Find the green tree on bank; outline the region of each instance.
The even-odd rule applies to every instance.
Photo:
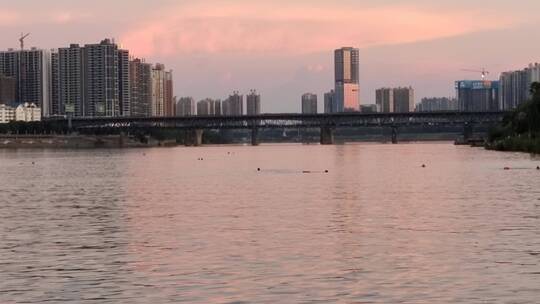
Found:
[[[491,130],[489,139],[488,148],[503,151],[518,151],[534,153],[540,153],[540,82],[533,82],[530,88],[532,98],[518,107],[517,109],[504,118],[503,123],[499,126]]]

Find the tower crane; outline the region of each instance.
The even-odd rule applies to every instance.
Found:
[[[472,72],[477,73],[481,73],[482,80],[485,80],[487,76],[488,75],[491,73],[484,68],[480,69],[482,70],[470,69],[463,69],[460,71]]]
[[[24,49],[24,41],[30,34],[31,33],[23,34],[25,33],[21,33],[21,35],[19,39],[21,51],[25,50]]]

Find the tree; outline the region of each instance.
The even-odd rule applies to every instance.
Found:
[[[530,91],[531,95],[536,96],[534,95],[540,94],[540,82],[533,82],[530,87]]]

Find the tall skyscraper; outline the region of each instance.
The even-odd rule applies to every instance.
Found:
[[[131,116],[140,117],[146,117],[151,116],[152,92],[152,66],[150,63],[146,63],[140,59],[134,59],[130,61],[130,68],[129,70],[130,76],[131,106]]]
[[[535,64],[531,64],[526,68],[522,70],[505,72],[500,75],[499,84],[499,108],[502,110],[511,110],[516,108],[524,102],[530,99],[530,85],[534,82],[540,82],[540,64],[536,63]]]
[[[381,88],[376,91],[376,104],[379,112],[386,113],[400,113],[413,112],[415,107],[414,94],[414,89],[411,87],[400,87],[396,88]]]
[[[120,111],[119,115],[126,117],[131,116],[131,92],[130,88],[129,59],[130,61],[129,51],[118,49],[118,72],[119,94],[119,101]]]
[[[174,116],[172,76],[172,71],[166,71],[164,65],[160,64],[156,64],[156,65],[152,70],[152,116]],[[178,114],[178,111],[175,112]]]
[[[246,101],[247,115],[259,115],[261,112],[261,98],[260,94],[257,94],[255,90],[251,90],[249,95],[247,95]]]
[[[335,92],[336,91],[332,90],[331,91],[324,94],[324,113],[327,114],[333,113],[333,111],[335,107]]]
[[[334,58],[335,64],[335,104],[332,112],[340,112],[359,111],[360,100],[359,97],[359,50],[351,47],[346,47],[335,50]]]
[[[457,94],[458,104],[459,111],[495,111],[499,110],[498,93],[499,85],[499,81],[492,81],[478,80],[476,81],[456,81],[455,86]]]
[[[85,63],[84,48],[76,44],[72,44],[67,48],[61,48],[56,52],[52,54],[53,88],[53,98],[51,110],[54,115],[65,115],[67,111],[75,116],[85,116],[85,108],[86,104],[85,99],[86,90],[85,79]]]
[[[124,61],[124,56],[115,43],[109,39],[105,39],[98,44],[86,44],[83,50],[84,74],[84,86],[85,90],[84,103],[84,109],[85,115],[90,117],[99,116],[113,117],[122,115],[122,107],[126,100],[120,100],[121,92],[125,90],[127,86],[122,82],[129,77],[120,73],[120,67],[124,67],[128,63]]]
[[[318,113],[317,104],[318,103],[317,96],[318,95],[310,93],[306,93],[302,95],[301,102],[302,114],[316,114]]]
[[[15,50],[11,49],[7,51],[0,52],[0,73],[8,77],[12,77],[16,80],[15,102],[19,104],[26,103],[32,103],[44,109],[43,113],[44,117],[49,115],[50,91],[50,53],[44,50],[33,48],[29,50]]]

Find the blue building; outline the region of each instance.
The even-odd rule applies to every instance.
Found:
[[[475,81],[467,80],[460,81],[456,81],[455,85],[458,102],[458,110],[463,111],[479,112],[486,111],[496,111],[500,110],[498,99],[499,82],[497,81],[473,80]]]

